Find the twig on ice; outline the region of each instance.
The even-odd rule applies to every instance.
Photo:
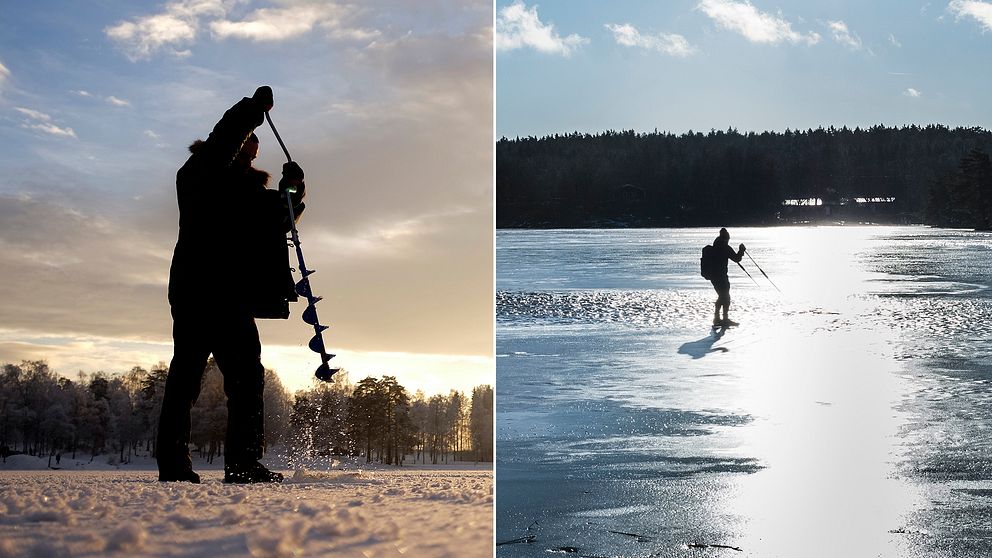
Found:
[[[740,552],[744,551],[741,548],[727,545],[717,544],[691,543],[687,543],[687,548],[721,548],[728,549]]]
[[[519,538],[501,542],[497,542],[496,546],[525,543],[529,544],[535,542],[536,538],[536,535],[527,535],[527,536]]]
[[[609,533],[627,536],[636,538],[638,542],[648,542],[652,541],[652,538],[643,536],[638,534],[631,533],[618,531],[608,530]]]

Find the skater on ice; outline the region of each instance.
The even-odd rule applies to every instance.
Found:
[[[718,296],[715,305],[713,327],[729,327],[737,324],[729,319],[730,295],[730,283],[728,275],[728,261],[732,260],[739,265],[746,250],[745,244],[740,244],[736,253],[729,245],[730,235],[726,228],[721,228],[718,236],[711,245],[704,248],[701,260],[701,271],[704,278],[710,280]]]
[[[254,132],[274,104],[272,88],[263,86],[228,109],[205,141],[198,140],[190,146],[191,154],[177,174],[177,193],[180,216],[178,238],[171,266],[168,295],[173,319],[174,354],[168,374],[157,436],[156,455],[161,481],[200,482],[199,476],[193,469],[188,447],[191,430],[191,410],[197,398],[208,357],[213,355],[223,376],[228,410],[227,432],[224,445],[225,483],[282,482],[282,475],[262,466],[264,369],[260,361],[261,346],[255,318],[288,318],[289,303],[296,300],[285,235],[293,228],[287,200],[292,200],[292,214],[297,220],[304,210],[304,173],[296,162],[285,163],[278,190],[267,188],[269,174],[251,166],[260,146]]]

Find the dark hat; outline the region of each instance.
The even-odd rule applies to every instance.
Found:
[[[726,228],[721,228],[719,232],[719,237],[724,238],[730,238],[730,235]]]

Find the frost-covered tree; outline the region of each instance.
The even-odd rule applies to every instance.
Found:
[[[222,455],[227,423],[227,401],[223,386],[223,377],[214,359],[210,358],[205,369],[201,384],[200,394],[191,412],[191,442],[196,448],[201,457],[206,458],[208,463],[212,463],[214,457]]]
[[[266,368],[264,379],[263,401],[264,411],[264,430],[265,436],[264,440],[263,453],[267,452],[270,446],[279,446],[283,444],[290,429],[290,416],[292,409],[292,401],[277,374],[272,370]]]
[[[470,417],[470,424],[473,452],[477,461],[493,461],[494,455],[494,433],[493,429],[494,413],[494,394],[492,386],[486,385],[481,385],[473,388]]]

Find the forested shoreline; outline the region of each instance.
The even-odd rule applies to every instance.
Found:
[[[734,130],[686,133],[614,131],[503,139],[496,142],[496,174],[497,228],[582,228],[765,225],[823,220],[849,220],[884,223],[914,223],[986,229],[992,225],[992,173],[988,153],[992,151],[992,132],[982,128],[952,128],[936,124],[920,127],[822,128],[781,132],[743,133]],[[817,205],[803,212],[782,204],[787,200],[816,200]]]
[[[393,376],[367,377],[352,385],[345,375],[332,383],[321,384],[289,394],[273,371],[266,369],[264,390],[266,453],[276,448],[294,461],[315,457],[347,456],[363,458],[368,462],[401,465],[412,455],[416,462],[437,464],[452,461],[493,461],[493,386],[477,385],[469,395],[453,390],[447,395],[410,394]],[[124,373],[79,373],[74,381],[52,370],[45,361],[24,361],[19,364],[0,364],[0,456],[18,453],[44,457],[87,455],[104,455],[114,463],[127,463],[135,456],[154,456],[156,431],[168,369],[163,363],[146,370],[137,366]],[[209,462],[222,455],[227,415],[222,375],[211,358],[204,375],[200,397],[192,411],[193,427],[190,451]]]

